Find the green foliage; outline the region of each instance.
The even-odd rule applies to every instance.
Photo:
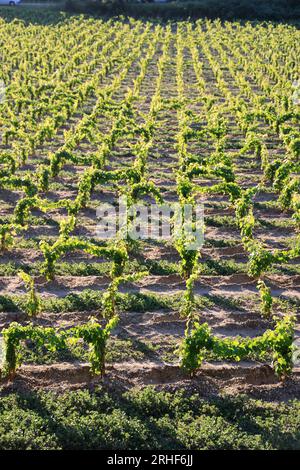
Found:
[[[180,272],[182,276],[186,279],[191,275],[193,271],[196,267],[199,255],[198,250],[190,249],[188,245],[189,241],[184,236],[175,239],[175,246],[181,258]]]
[[[197,392],[181,391],[158,391],[153,386],[121,392],[103,385],[92,390],[78,390],[61,393],[46,391],[13,391],[1,397],[0,416],[0,445],[3,450],[51,450],[55,449],[80,450],[122,449],[126,450],[157,449],[167,450],[174,449],[182,450],[191,449],[219,450],[272,449],[299,449],[300,400],[271,402],[267,400],[258,400],[241,395],[204,398]]]
[[[194,310],[195,310],[196,305],[194,291],[194,284],[198,277],[199,277],[199,272],[197,268],[188,278],[186,281],[186,289],[183,296],[180,311],[181,316],[186,318],[190,321],[192,319]]]
[[[36,292],[35,285],[33,277],[29,274],[21,270],[18,274],[21,279],[24,283],[26,288],[28,291],[28,297],[26,305],[26,310],[29,316],[36,316],[38,312],[39,312],[41,307],[40,300]]]
[[[0,178],[0,188],[7,188],[20,189],[25,191],[26,195],[30,197],[34,196],[37,192],[38,190],[36,186],[32,181],[32,179],[28,176],[23,177],[23,178],[15,176],[8,176],[10,177],[6,177]]]
[[[248,132],[246,138],[245,144],[241,151],[242,155],[250,150],[254,152],[254,156],[257,158],[261,158],[262,151],[263,145],[262,146],[262,141],[259,136],[258,136],[253,132]]]
[[[292,140],[289,146],[289,150],[293,159],[297,161],[299,161],[300,157],[300,138],[297,138]]]
[[[133,3],[122,3],[114,2],[108,3],[94,2],[91,0],[67,0],[66,5],[67,12],[75,13],[92,13],[112,17],[123,15],[126,17],[130,17],[138,19],[160,19],[161,21],[176,20],[203,19],[203,18],[228,20],[230,21],[239,19],[252,21],[256,20],[277,21],[289,20],[294,21],[300,18],[300,10],[297,3],[290,0],[287,2],[283,0],[272,0],[272,3],[267,4],[263,2],[258,3],[250,0],[239,0],[239,2],[232,0],[196,0],[173,2],[164,4],[152,3],[143,3],[139,4]]]
[[[299,255],[299,239],[293,249],[271,250],[255,239],[254,228],[263,226],[282,227],[285,221],[255,220],[256,208],[276,206],[276,201],[254,204],[253,199],[260,189],[270,194],[276,191],[281,209],[293,211],[287,225],[297,230],[300,226],[299,148],[300,136],[297,127],[299,112],[292,98],[292,80],[298,72],[295,48],[297,29],[292,25],[222,23],[208,20],[163,25],[124,19],[108,21],[57,17],[58,27],[52,25],[53,15],[45,20],[52,26],[42,31],[25,11],[23,21],[2,21],[1,38],[4,45],[13,28],[15,42],[2,50],[2,78],[8,81],[7,100],[1,104],[4,149],[0,151],[0,189],[14,192],[3,211],[14,204],[14,216],[4,214],[0,228],[1,252],[11,246],[20,230],[38,222],[59,230],[59,235],[49,239],[42,235],[39,247],[44,259],[41,271],[49,281],[57,274],[94,275],[111,274],[107,291],[94,290],[70,293],[64,297],[38,297],[32,276],[38,274],[41,261],[23,263],[31,274],[19,273],[28,291],[26,295],[4,295],[0,297],[0,308],[8,313],[25,310],[33,317],[42,309],[50,312],[93,311],[111,320],[104,329],[95,321],[61,332],[32,325],[13,327],[7,335],[6,350],[8,368],[12,376],[21,360],[20,343],[29,339],[51,349],[82,340],[89,345],[89,357],[94,373],[104,373],[106,341],[119,311],[151,312],[160,309],[179,311],[187,320],[185,353],[192,370],[205,358],[208,350],[218,356],[234,360],[257,354],[260,359],[271,353],[277,374],[284,376],[290,369],[290,329],[284,320],[259,338],[218,340],[204,324],[190,331],[195,311],[214,302],[229,309],[240,307],[240,301],[216,296],[196,297],[194,286],[198,273],[228,275],[248,269],[248,274],[258,280],[262,314],[269,319],[272,309],[271,291],[259,277],[269,270],[278,270]],[[195,209],[200,197],[207,194],[212,206],[226,213],[205,217],[208,225],[239,229],[244,250],[250,255],[248,265],[212,259],[198,265],[201,249],[190,249],[190,236],[185,233],[183,220],[173,244],[180,257],[180,273],[185,281],[185,292],[174,297],[140,292],[120,294],[120,283],[137,281],[145,274],[138,263],[136,275],[128,266],[128,253],[142,257],[143,244],[131,243],[128,232],[124,241],[105,245],[72,235],[98,198],[94,191],[113,190],[127,196],[130,207],[143,198],[163,204],[163,190],[170,198],[170,189],[166,184],[162,190],[158,178],[152,179],[152,160],[164,158],[157,149],[162,137],[177,151],[177,164],[173,158],[163,169],[174,170],[177,197],[182,215],[186,203]],[[92,257],[93,265],[82,263],[78,272],[73,264],[59,263],[62,257],[81,250]],[[177,273],[177,265],[168,266],[159,261],[148,262],[152,274]],[[204,437],[196,432],[198,421],[190,431],[179,425],[184,442],[201,443]],[[54,201],[41,192],[72,190],[72,197]],[[230,15],[226,2],[215,2],[208,15]],[[175,93],[163,93],[170,67],[174,69]],[[38,235],[34,240],[19,237],[18,246],[37,250]],[[155,70],[150,98],[143,92],[154,64]],[[166,115],[178,120],[176,135],[164,124]],[[208,7],[201,2],[185,11],[196,16]],[[179,5],[149,5],[150,11],[161,9],[178,11]],[[252,15],[252,5],[238,4],[241,16]],[[30,212],[35,209],[45,213],[54,210],[54,217],[33,217]],[[117,429],[121,429],[129,424],[116,412]],[[1,272],[10,274],[19,269],[16,263],[3,268]],[[193,75],[193,95],[188,89],[187,71]],[[263,171],[263,184],[255,180],[259,166]],[[220,420],[210,421],[219,431],[224,423]],[[274,131],[280,141],[275,150],[272,144]],[[207,66],[214,86],[207,86]],[[191,338],[195,340],[189,353],[186,345]],[[215,194],[224,196],[222,202],[214,202]],[[244,169],[256,171],[246,179]],[[214,240],[214,246],[226,245],[225,241]],[[79,178],[75,198],[75,173]],[[121,162],[115,157],[124,149]],[[124,91],[123,85],[130,82],[130,88]],[[79,50],[73,47],[79,37]],[[19,54],[19,41],[25,50]],[[134,9],[149,7],[134,4]],[[45,148],[52,149],[46,157]],[[114,6],[101,5],[105,10]],[[131,5],[121,5],[126,11]],[[201,106],[194,106],[195,99]]]
[[[42,273],[50,280],[54,278],[55,272],[55,264],[60,257],[67,253],[77,250],[81,250],[93,256],[101,257],[105,257],[113,261],[111,272],[111,277],[120,276],[122,273],[128,258],[127,251],[125,245],[120,242],[117,246],[105,247],[107,246],[99,246],[87,241],[74,237],[67,238],[63,235],[53,244],[51,245],[44,241],[40,241],[40,247],[45,259],[42,269]]]
[[[133,274],[129,274],[120,276],[113,279],[110,284],[108,288],[104,293],[102,297],[102,304],[103,308],[102,313],[104,317],[109,318],[117,315],[117,297],[119,285],[122,283],[130,282],[134,282],[139,280],[143,277],[149,274],[147,270]]]
[[[0,251],[3,252],[13,245],[14,241],[14,238],[16,234],[16,230],[14,226],[11,224],[2,224],[4,225],[0,225]]]
[[[40,166],[37,171],[38,190],[42,192],[48,191],[49,187],[50,174],[50,170],[45,166],[41,165]]]
[[[202,324],[195,322],[193,329],[187,332],[179,350],[181,358],[181,366],[193,375],[201,365],[206,356],[208,351],[212,351],[220,360],[240,361],[254,355],[259,360],[264,360],[268,352],[272,354],[274,370],[279,378],[283,379],[292,372],[292,360],[295,318],[291,316],[286,316],[281,319],[277,319],[275,326],[273,330],[268,330],[261,336],[253,338],[229,338],[221,339],[213,335],[210,329],[206,323]]]
[[[294,195],[299,195],[300,191],[300,181],[299,177],[295,177],[290,179],[290,181],[285,184],[278,199],[279,204],[285,209],[293,208],[292,207],[293,199]]]
[[[291,259],[297,256],[297,249],[283,250],[274,250],[274,252],[271,252],[264,248],[261,243],[253,240],[249,240],[246,244],[249,253],[248,272],[251,277],[258,278],[265,272],[274,264],[279,263],[285,263]]]
[[[10,378],[14,377],[17,368],[20,364],[21,358],[19,353],[19,349],[20,342],[30,339],[40,345],[43,345],[51,350],[64,346],[64,336],[59,336],[54,328],[48,327],[41,327],[30,325],[22,326],[17,323],[11,323],[8,328],[4,329],[2,332],[5,344],[5,358],[4,371]]]
[[[92,318],[87,324],[80,326],[75,327],[68,331],[68,335],[71,335],[71,340],[83,339],[87,343],[90,345],[89,359],[91,366],[91,370],[93,374],[103,376],[105,372],[105,360],[106,346],[108,338],[111,332],[116,326],[118,322],[118,316],[111,318],[104,329]]]
[[[112,329],[118,324],[118,317],[113,317],[104,328],[93,319],[84,325],[75,327],[68,330],[59,331],[54,328],[37,326],[30,324],[26,326],[22,326],[17,323],[11,323],[9,327],[2,331],[5,344],[5,362],[4,369],[6,374],[12,379],[15,375],[17,367],[21,365],[21,357],[19,350],[21,341],[30,340],[41,346],[42,345],[51,351],[67,347],[65,342],[69,341],[73,343],[81,339],[87,343],[90,347],[89,360],[91,364],[91,370],[93,374],[99,374],[103,377],[105,370],[105,354],[107,341]]]
[[[229,197],[230,202],[234,203],[235,201],[241,197],[241,189],[239,185],[233,182],[223,182],[225,183],[220,183],[209,187],[199,188],[200,192],[216,193],[227,194]]]
[[[259,280],[257,286],[260,295],[261,301],[261,311],[263,315],[264,316],[268,318],[271,316],[272,310],[273,298],[272,300],[271,292],[270,288],[266,286],[265,282],[261,280]]]

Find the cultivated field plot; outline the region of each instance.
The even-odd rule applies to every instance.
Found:
[[[1,76],[4,90],[0,106],[0,198],[1,202],[0,223],[1,248],[0,261],[0,320],[4,365],[3,387],[11,383],[56,389],[77,388],[103,380],[124,387],[153,384],[158,386],[187,387],[195,384],[208,394],[218,390],[250,390],[254,393],[295,396],[299,393],[296,354],[292,349],[298,334],[300,270],[299,263],[300,182],[299,175],[300,143],[300,108],[296,81],[300,78],[300,33],[296,27],[284,25],[227,23],[204,21],[168,24],[63,17],[56,13],[39,12],[38,22],[24,10],[24,21],[5,18],[0,21]],[[98,238],[96,209],[103,203],[116,204],[120,195],[126,196],[129,205],[147,203],[204,206],[204,246],[188,250],[185,231],[172,240],[132,240],[128,237],[105,241]]]

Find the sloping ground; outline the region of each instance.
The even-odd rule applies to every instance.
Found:
[[[192,382],[179,367],[177,349],[184,336],[186,321],[178,312],[185,289],[185,282],[179,273],[180,257],[172,242],[138,241],[138,247],[129,252],[128,272],[134,272],[146,268],[151,272],[141,280],[121,285],[119,307],[120,322],[108,344],[106,381],[127,388],[152,384],[164,389],[190,388],[196,386],[214,394],[224,390],[229,393],[244,392],[273,399],[285,399],[299,396],[299,377],[296,369],[290,381],[282,384],[276,379],[268,361],[264,365],[256,362],[229,364],[211,360],[203,366]],[[13,247],[1,253],[0,262],[1,313],[0,322],[1,328],[7,327],[13,320],[25,324],[30,320],[24,310],[25,287],[17,275],[19,268],[30,272],[34,277],[37,291],[42,299],[42,311],[33,322],[37,325],[67,328],[84,323],[92,316],[102,319],[101,294],[108,287],[111,263],[79,251],[64,256],[57,262],[55,281],[47,281],[40,271],[43,256],[39,248],[40,240],[55,241],[59,233],[59,220],[67,215],[65,208],[42,211],[34,207],[29,216],[26,229],[18,235]],[[195,316],[210,325],[214,333],[221,337],[254,337],[273,327],[273,321],[262,317],[256,279],[251,278],[247,272],[248,255],[235,220],[235,213],[227,195],[215,193],[197,195],[197,202],[204,204],[205,222],[205,241],[199,260],[200,275],[195,284],[197,307]],[[184,93],[188,109],[192,110],[205,128],[208,118],[197,80],[190,44],[196,44],[206,94],[214,99],[222,116],[227,119],[225,150],[232,158],[236,181],[243,189],[258,185],[264,177],[260,159],[249,150],[244,156],[239,153],[246,139],[227,103],[207,54],[196,34],[188,32],[183,51],[183,69]],[[88,365],[77,362],[86,360],[86,349],[50,353],[27,342],[22,350],[24,364],[18,372],[13,384],[3,381],[3,390],[21,387],[65,390],[94,385],[102,382],[90,376]],[[178,200],[175,171],[180,167],[176,144],[180,125],[177,111],[164,104],[158,113],[153,138],[147,161],[147,176],[161,192],[165,201],[174,202]],[[297,238],[297,227],[291,210],[284,210],[277,203],[278,193],[267,183],[254,198],[255,238],[263,242],[268,249],[289,249]],[[281,316],[287,312],[299,315],[300,279],[299,257],[287,263],[275,265],[263,276],[274,298],[274,312]],[[65,143],[65,130],[73,129],[85,113],[90,113],[97,97],[92,93],[51,139],[38,146],[16,173],[20,177],[34,174],[41,163],[49,164],[49,156]],[[87,239],[96,239],[96,207],[102,202],[116,202],[118,193],[111,184],[103,184],[96,187],[87,206],[79,211],[76,226],[72,234]],[[135,118],[139,123],[148,112],[156,87],[159,60],[162,55],[166,31],[162,28],[154,53],[150,59],[134,104]],[[43,198],[53,201],[74,200],[78,192],[79,179],[88,165],[66,162],[56,177],[50,180],[49,191],[41,193]],[[236,38],[228,26],[222,57],[213,40],[214,30],[203,24],[208,46],[223,72],[223,77],[230,94],[248,99],[242,86],[230,69],[236,58],[228,44]],[[160,88],[160,97],[166,102],[178,99],[177,32],[176,24],[173,28]],[[150,25],[138,56],[133,57],[127,72],[112,95],[115,104],[120,104],[134,85],[154,34],[154,26]],[[122,136],[116,140],[105,166],[106,171],[132,167],[135,157],[133,148],[138,136]],[[75,153],[88,157],[97,151],[99,140],[110,133],[113,123],[111,114],[103,112],[96,121],[95,140],[85,138],[77,145]],[[271,125],[260,119],[259,135],[268,148],[270,160],[285,157],[286,147]],[[0,192],[1,208],[0,217],[3,224],[13,220],[14,209],[24,193],[18,189],[2,188]],[[97,86],[100,90],[112,84],[127,59],[122,41],[117,38],[112,47],[121,54]],[[119,29],[124,28],[124,42],[130,29],[136,28],[136,34],[126,43],[128,55],[134,48],[139,32],[147,30],[145,24],[131,26],[121,23],[112,30],[101,22],[105,34],[114,41]],[[190,138],[187,150],[194,156],[205,157],[213,151],[213,143],[208,139]],[[193,181],[200,186],[213,186],[219,179],[204,176]],[[250,77],[248,83],[255,96],[264,96],[265,90]],[[0,144],[3,152],[13,150],[13,138]],[[245,44],[256,37],[256,31],[248,26]],[[97,39],[98,21],[93,21],[88,27]],[[47,31],[55,26],[38,26],[34,34]],[[30,123],[26,121],[26,106],[22,114],[25,128],[30,133]],[[101,64],[97,64],[86,81],[101,70]],[[78,31],[84,38],[86,25],[83,20]],[[91,62],[87,46],[83,62]],[[68,25],[64,34],[72,34],[72,26]],[[280,33],[274,26],[274,33],[279,41]],[[75,54],[75,45],[66,52]],[[297,321],[295,334],[299,336],[299,325]],[[257,63],[264,61],[263,52]],[[19,34],[27,35],[25,27]],[[292,32],[298,38],[297,29]],[[216,23],[216,34],[220,32]]]

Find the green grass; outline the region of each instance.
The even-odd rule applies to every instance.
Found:
[[[62,261],[56,266],[55,271],[57,276],[108,276],[112,266],[111,262],[67,262]],[[147,270],[151,275],[162,276],[166,275],[179,274],[179,264],[165,260],[130,260],[125,267],[125,273],[139,272]],[[203,261],[200,258],[199,267],[201,275],[223,275],[225,276],[234,274],[247,272],[247,264],[228,259],[210,259]],[[20,270],[22,270],[34,276],[38,276],[42,267],[42,261],[29,263],[8,261],[0,264],[0,276],[16,276]],[[289,264],[275,265],[270,268],[269,272],[275,274],[295,275],[300,274],[300,264]]]
[[[241,243],[240,240],[236,239],[213,239],[205,237],[205,246],[210,247],[222,248],[227,247],[233,247],[238,245]]]
[[[236,220],[234,216],[229,216],[225,215],[227,216],[206,216],[205,219],[205,223],[207,226],[216,227],[224,227],[236,229],[237,228],[237,224]]]
[[[23,364],[32,364],[47,365],[60,362],[75,362],[73,361],[85,362],[89,361],[88,355],[89,353],[87,344],[81,341],[76,344],[70,344],[65,348],[58,349],[54,351],[49,350],[45,346],[37,344],[31,341],[25,341],[20,344],[19,353]],[[151,346],[143,342],[139,342],[128,339],[125,340],[114,337],[110,337],[107,344],[106,363],[113,363],[132,360],[137,360],[141,361],[146,359],[149,354],[153,353],[153,348],[151,351]]]
[[[0,446],[2,450],[11,449],[139,449],[300,449],[300,401],[295,400],[288,403],[275,403],[259,401],[242,396],[236,397],[222,397],[206,400],[200,397],[198,393],[191,395],[183,391],[173,393],[159,392],[150,387],[140,390],[134,390],[124,393],[108,391],[100,387],[93,392],[86,390],[68,392],[60,395],[52,392],[11,393],[0,398]]]
[[[112,264],[111,262],[75,262],[68,262],[60,261],[55,268],[56,275],[61,276],[98,276],[109,275]],[[145,261],[131,260],[126,264],[125,273],[129,273],[148,270],[150,274],[157,275],[161,275],[178,274],[179,269],[178,264],[164,260],[147,260]],[[42,266],[42,261],[28,263],[21,262],[17,263],[12,261],[0,263],[0,276],[11,276],[16,275],[21,269],[33,275],[40,275],[40,271]]]
[[[133,292],[135,293],[117,293],[117,304],[120,311],[145,312],[150,312],[158,310],[179,310],[182,299],[182,294],[161,295],[150,293]],[[41,311],[47,312],[58,313],[81,311],[89,312],[97,310],[101,312],[102,302],[102,292],[87,289],[79,293],[71,293],[63,297],[41,298]],[[16,312],[25,311],[26,303],[26,295],[0,295],[0,312]],[[205,297],[197,296],[195,305],[200,309],[211,304]]]
[[[204,262],[199,264],[200,272],[203,275],[220,275],[225,276],[234,274],[239,273],[243,273],[247,272],[247,263],[237,263],[232,260],[223,260],[209,259]]]
[[[268,2],[254,2],[254,0],[202,0],[192,1],[186,0],[174,1],[166,4],[152,3],[120,2],[95,2],[91,0],[66,0],[66,7],[67,11],[81,13],[92,13],[102,15],[121,15],[138,18],[170,20],[193,18],[220,18],[224,20],[234,19],[251,20],[295,20],[300,17],[300,11],[299,7],[289,1],[283,0],[268,0]]]

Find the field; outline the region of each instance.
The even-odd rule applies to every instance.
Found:
[[[0,448],[299,448],[299,372],[296,347],[299,336],[300,260],[300,127],[300,32],[295,25],[209,21],[163,23],[121,19],[105,20],[66,14],[44,9],[36,13],[29,8],[15,12],[4,7],[0,21],[2,99],[0,103],[0,319],[2,355],[0,413]],[[109,203],[116,206],[120,195],[126,196],[129,209],[137,204],[176,205],[181,214],[186,206],[204,208],[204,225],[191,225],[204,235],[204,245],[191,248],[183,223],[176,237],[134,240],[127,234],[107,241],[99,238],[97,208]],[[135,224],[129,215],[125,220],[130,229]]]

